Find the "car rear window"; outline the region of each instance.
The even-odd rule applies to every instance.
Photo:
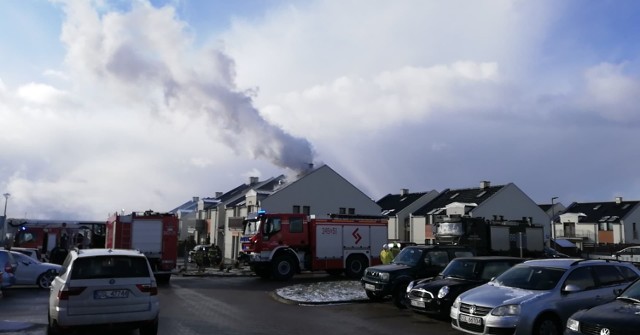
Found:
[[[95,257],[86,257],[76,259],[72,266],[71,273],[71,279],[83,279],[116,278],[150,277],[148,265],[146,258],[142,257],[114,256],[97,256]]]

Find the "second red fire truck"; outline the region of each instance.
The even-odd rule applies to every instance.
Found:
[[[313,215],[299,214],[260,214],[257,219],[256,233],[250,238],[245,250],[248,254],[251,268],[259,277],[280,280],[288,280],[296,273],[304,271],[325,271],[331,274],[340,274],[344,272],[350,278],[359,279],[367,267],[371,265],[380,264],[379,252],[383,244],[387,242],[387,218],[382,216],[334,215],[326,219],[316,219]]]

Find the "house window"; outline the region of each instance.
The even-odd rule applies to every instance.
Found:
[[[303,206],[303,213],[307,215],[310,215],[310,206]]]
[[[355,213],[355,208],[349,208],[348,210],[348,214],[350,215],[354,215]]]
[[[346,214],[346,208],[341,207],[340,209],[339,207],[339,214],[343,215]]]
[[[290,233],[302,233],[303,231],[303,222],[302,218],[298,217],[296,218],[290,218],[289,225],[289,229]]]
[[[298,205],[294,205],[293,208],[292,213],[299,214],[300,212],[300,206]]]

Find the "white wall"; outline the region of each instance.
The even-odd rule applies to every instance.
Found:
[[[636,244],[640,244],[640,206],[636,204],[636,207],[631,211],[628,214],[624,219],[623,223],[624,227],[624,240],[622,243]],[[636,234],[639,238],[634,239],[633,228],[634,222],[636,226]]]
[[[543,229],[546,241],[548,241],[551,227],[550,226],[551,222],[549,216],[528,196],[513,183],[509,183],[494,195],[482,203],[476,208],[472,210],[472,217],[483,217],[486,219],[492,219],[494,215],[503,216],[505,220],[522,220],[523,217],[532,217],[532,224],[539,224],[543,225]]]

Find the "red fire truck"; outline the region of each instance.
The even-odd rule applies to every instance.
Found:
[[[40,220],[12,219],[8,221],[8,228],[9,234],[13,236],[12,247],[37,248],[43,255],[47,254],[57,246],[68,249],[73,247],[86,248],[104,248],[104,237],[105,221],[73,221],[51,220]],[[58,245],[62,242],[66,245]],[[61,238],[66,235],[65,239]]]
[[[344,273],[351,278],[360,278],[368,265],[380,264],[379,253],[381,247],[387,240],[387,218],[382,216],[334,215],[327,219],[316,219],[314,215],[296,214],[261,214],[258,218],[257,233],[251,237],[247,250],[250,258],[249,263],[253,271],[262,278],[273,278],[277,280],[288,280],[296,273],[304,271],[324,271],[336,275]]]
[[[106,225],[106,248],[137,249],[146,255],[158,282],[168,283],[172,272],[176,267],[177,263],[178,219],[176,215],[169,213],[161,213],[149,211],[121,215],[116,213],[109,218]]]

